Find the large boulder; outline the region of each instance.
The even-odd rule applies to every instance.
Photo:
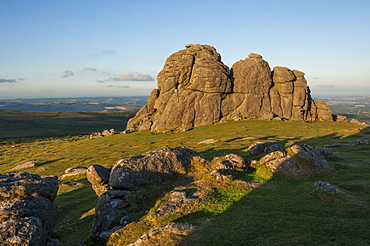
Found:
[[[0,215],[1,221],[0,226],[1,230],[0,237],[0,245],[33,245],[42,246],[48,244],[49,237],[53,231],[55,225],[57,210],[57,206],[54,201],[58,188],[58,184],[57,177],[45,177],[20,171],[6,173],[0,174]]]
[[[117,161],[113,167],[109,179],[109,185],[115,189],[131,189],[137,186],[153,182],[159,178],[172,175],[189,166],[191,162],[191,158],[195,156],[200,156],[198,153],[185,147],[177,147],[175,148],[165,148],[126,158],[122,158]]]
[[[238,61],[230,69],[221,61],[221,57],[214,47],[207,45],[192,44],[168,57],[162,70],[158,75],[158,89],[154,89],[150,95],[146,105],[139,110],[135,116],[129,120],[126,131],[147,130],[160,132],[175,131],[183,131],[194,127],[233,120],[250,119],[270,120],[279,118],[283,119],[313,121],[333,121],[331,109],[322,101],[313,101],[303,72],[283,67],[275,67],[272,72],[266,61],[258,54],[251,53],[246,59]]]

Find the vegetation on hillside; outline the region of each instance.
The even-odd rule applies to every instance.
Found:
[[[66,98],[46,98],[24,99],[0,99],[0,109],[9,110],[36,111],[42,111],[53,112],[57,111],[72,112],[100,112],[105,111],[112,112],[116,111],[133,110],[139,110],[145,103],[147,99],[147,96],[133,96],[129,97],[88,97]]]
[[[143,234],[166,225],[181,225],[154,236],[149,245],[367,245],[370,240],[369,232],[370,172],[369,145],[355,145],[352,141],[370,134],[370,129],[357,124],[328,122],[308,123],[293,121],[282,122],[270,121],[237,121],[200,127],[186,132],[160,134],[146,131],[123,134],[89,140],[87,136],[72,139],[68,138],[0,146],[0,172],[11,171],[16,165],[29,160],[37,161],[38,166],[24,171],[45,175],[56,175],[61,176],[66,168],[74,166],[86,166],[97,164],[110,167],[117,159],[165,147],[185,146],[199,152],[208,160],[216,156],[234,153],[258,160],[260,156],[250,156],[246,149],[256,141],[273,141],[289,146],[298,143],[305,143],[320,147],[328,147],[340,157],[330,161],[331,171],[314,177],[288,179],[280,177],[262,168],[235,171],[228,174],[229,179],[225,181],[217,181],[205,172],[189,171],[188,175],[193,175],[193,181],[188,182],[177,180],[165,187],[161,184],[148,187],[153,195],[146,205],[148,209],[135,221],[127,226],[118,234],[110,239],[108,245],[126,245],[133,242]],[[59,239],[62,245],[81,243],[94,246],[87,235],[94,215],[94,209],[97,199],[85,176],[61,180],[57,202],[60,206],[56,230],[53,236]],[[164,201],[170,189],[193,188],[201,186],[205,195],[203,199],[172,216],[158,219],[154,212]],[[344,194],[333,194],[313,187],[314,181],[327,181],[342,190]],[[269,189],[254,189],[242,186],[237,180],[265,182]],[[212,144],[196,144],[201,141],[210,138],[221,140]],[[156,191],[156,187],[161,187],[162,191]]]
[[[34,139],[50,138],[55,137],[62,137],[80,135],[84,135],[99,131],[100,132],[112,128],[119,131],[124,131],[127,121],[134,115],[136,111],[108,112],[43,112],[0,110],[0,143],[27,141]]]

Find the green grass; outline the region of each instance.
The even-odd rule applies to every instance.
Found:
[[[113,128],[120,131],[124,130],[128,119],[132,117],[135,113],[135,111],[114,112],[38,112],[22,111],[0,110],[0,142],[10,142],[29,141],[30,139],[34,139],[71,136],[83,134],[89,134],[97,131],[101,132],[105,130]]]
[[[272,141],[281,143],[287,146],[298,143],[306,143],[319,147],[329,146],[332,151],[339,154],[341,158],[334,159],[329,162],[333,168],[333,172],[313,177],[287,180],[275,175],[262,167],[245,171],[239,170],[230,174],[230,181],[217,182],[207,175],[203,176],[198,186],[206,191],[205,199],[174,216],[159,220],[151,215],[166,194],[158,191],[145,208],[148,214],[143,214],[133,223],[126,227],[124,232],[115,238],[110,245],[123,245],[132,242],[142,234],[172,221],[192,224],[196,229],[188,236],[184,236],[179,245],[369,245],[370,212],[368,205],[370,201],[370,145],[358,146],[349,146],[348,142],[369,134],[370,130],[356,124],[327,122],[307,123],[292,121],[283,122],[269,121],[238,121],[201,127],[180,133],[154,133],[147,131],[116,135],[90,140],[86,137],[68,138],[17,144],[13,147],[6,145],[0,147],[0,172],[11,171],[13,167],[28,160],[33,160],[39,163],[38,167],[25,169],[25,171],[46,175],[62,175],[67,167],[98,164],[110,167],[118,158],[130,156],[159,148],[185,146],[199,152],[209,160],[216,156],[232,153],[258,159],[260,156],[250,156],[246,149],[256,141]],[[60,181],[62,185],[56,202],[62,206],[58,218],[58,226],[71,222],[69,230],[57,230],[54,236],[60,239],[62,245],[77,243],[93,244],[88,238],[88,230],[93,217],[93,208],[97,199],[86,179],[80,178]],[[312,185],[316,181],[326,181],[345,191],[345,195],[327,193],[314,189]],[[239,186],[232,180],[239,179],[268,182],[273,188],[269,189],[252,189]],[[176,184],[172,187],[194,187],[194,183],[190,181]],[[196,144],[201,141],[210,138],[221,140],[212,144]],[[244,136],[257,138],[245,140]]]

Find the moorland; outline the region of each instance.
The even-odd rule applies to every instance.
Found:
[[[86,166],[97,164],[109,167],[118,159],[165,147],[185,146],[198,152],[209,160],[216,156],[232,153],[258,160],[261,156],[251,156],[247,150],[250,145],[257,141],[268,141],[280,143],[287,147],[297,143],[306,143],[314,146],[327,148],[339,156],[329,161],[331,168],[326,172],[311,176],[285,179],[263,168],[250,168],[227,173],[229,178],[223,181],[213,179],[208,173],[197,177],[197,184],[201,183],[206,195],[202,201],[164,219],[157,219],[154,215],[156,210],[168,195],[169,190],[195,186],[193,182],[168,183],[161,191],[156,192],[157,185],[148,186],[151,194],[137,202],[145,207],[138,219],[130,224],[108,241],[107,245],[126,245],[133,242],[145,233],[170,223],[180,223],[188,226],[186,231],[154,237],[149,245],[367,245],[370,240],[369,232],[370,172],[370,145],[355,145],[354,140],[370,134],[370,129],[363,125],[348,123],[325,122],[309,123],[294,121],[233,121],[225,123],[199,127],[185,132],[175,133],[158,133],[143,131],[126,134],[118,134],[102,138],[90,139],[86,136],[42,140],[26,143],[14,143],[1,146],[0,172],[11,171],[16,165],[29,160],[35,160],[39,166],[23,170],[32,173],[61,176],[66,168],[76,166]],[[59,206],[57,225],[53,237],[59,239],[61,245],[81,244],[96,245],[89,237],[89,230],[94,216],[97,199],[85,175],[58,180],[60,186],[56,201]],[[344,192],[340,194],[333,194],[325,190],[316,189],[312,184],[317,181],[327,181]],[[268,189],[256,189],[240,186],[236,180],[262,182],[270,185]],[[216,139],[221,140],[212,144],[196,144],[205,139]]]

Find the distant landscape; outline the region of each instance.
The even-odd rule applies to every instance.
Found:
[[[16,99],[0,100],[0,142],[17,141],[27,141],[35,139],[81,135],[87,135],[94,132],[101,131],[112,128],[118,131],[124,131],[127,122],[146,102],[147,96],[136,96],[134,97],[97,97],[75,98],[54,98],[32,99]],[[334,114],[344,115],[349,119],[355,118],[362,122],[370,123],[370,97],[340,97],[321,99],[328,103]]]
[[[57,111],[72,112],[110,112],[132,110],[139,110],[145,103],[147,99],[147,96],[133,96],[131,97],[88,97],[66,98],[45,98],[23,99],[0,99],[0,109],[12,110],[33,111],[40,111],[53,112]]]
[[[338,97],[322,99],[321,100],[325,101],[331,108],[334,114],[345,115],[349,120],[354,118],[362,122],[370,123],[370,96],[345,96],[343,97]]]

